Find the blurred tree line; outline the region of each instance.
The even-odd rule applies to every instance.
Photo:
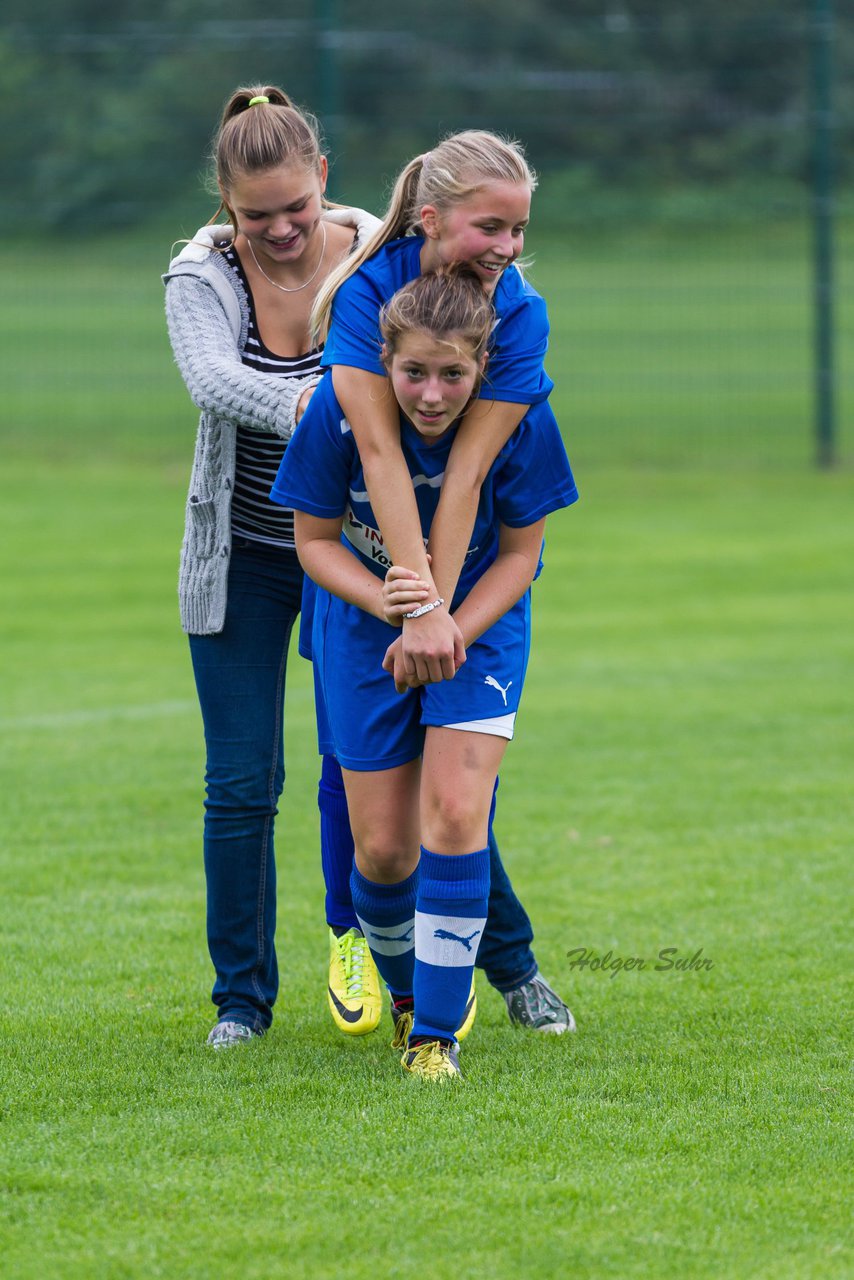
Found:
[[[811,0],[718,0],[714,6],[686,5],[683,0],[528,0],[437,0],[426,6],[407,0],[384,6],[362,0],[293,0],[283,17],[258,0],[244,0],[238,10],[217,0],[113,0],[108,13],[100,0],[5,0],[0,37],[0,161],[6,230],[98,227],[147,221],[175,210],[206,210],[198,188],[222,102],[236,84],[276,82],[322,118],[333,163],[333,195],[378,207],[383,188],[405,160],[449,130],[473,126],[494,128],[521,138],[563,210],[580,203],[587,211],[657,193],[706,206],[722,188],[733,202],[761,190],[784,202],[804,198],[810,167],[810,52],[815,28]],[[839,5],[835,31],[837,172],[844,182],[854,175],[854,12]]]

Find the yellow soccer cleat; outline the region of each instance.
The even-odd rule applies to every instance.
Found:
[[[330,960],[327,998],[333,1020],[341,1031],[349,1035],[363,1035],[375,1030],[379,1022],[382,1009],[382,1000],[378,975],[365,937],[357,928],[351,928],[338,938],[330,928]]]
[[[401,1059],[401,1065],[406,1072],[418,1078],[434,1082],[461,1081],[462,1077],[459,1065],[457,1046],[443,1041],[435,1040],[422,1043],[406,1051]]]
[[[463,1014],[463,1018],[460,1026],[456,1033],[456,1037],[457,1041],[461,1041],[467,1036],[473,1025],[477,1014],[477,996],[475,986],[475,977],[473,972],[469,997]]]
[[[406,1049],[408,1042],[408,1038],[412,1030],[414,1013],[411,999],[399,1007],[392,1003],[391,1010],[394,1026],[393,1037],[391,1043],[391,1048],[399,1052]]]

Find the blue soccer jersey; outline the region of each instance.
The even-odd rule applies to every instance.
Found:
[[[421,274],[420,255],[425,240],[417,235],[389,242],[367,261],[338,289],[333,304],[331,325],[321,358],[323,368],[339,365],[358,368],[383,377],[386,373],[380,357],[382,342],[378,323],[380,309],[399,289]],[[490,343],[490,360],[479,394],[481,398],[533,405],[547,399],[554,385],[542,368],[548,344],[548,323],[545,302],[513,265],[504,270],[492,295],[497,321]]]
[[[524,681],[530,643],[530,591],[468,647],[467,660],[453,679],[399,696],[381,663],[396,632],[386,623],[318,587],[312,638],[321,752],[335,754],[343,767],[359,771],[393,768],[419,756],[426,725],[480,726],[510,737]],[[275,502],[323,518],[343,519],[341,541],[351,554],[381,579],[390,563],[368,497],[356,443],[327,375],[315,392],[284,457],[270,496]],[[522,528],[577,500],[577,490],[556,422],[547,402],[531,408],[497,457],[483,484],[472,536],[453,604],[455,609],[497,557],[501,524]],[[453,429],[438,441],[426,442],[403,417],[400,440],[412,479],[425,540],[438,504],[445,465],[456,433]]]
[[[371,506],[355,439],[334,393],[331,377],[326,375],[315,392],[285,454],[270,496],[274,502],[324,518],[343,517],[342,541],[376,576],[383,578],[390,562]],[[500,524],[522,528],[577,500],[577,490],[556,421],[547,401],[533,405],[497,456],[483,484],[472,534],[452,608],[457,606],[497,556]],[[413,482],[423,534],[426,540],[438,505],[445,468],[456,433],[455,427],[437,441],[426,442],[405,418],[401,419],[401,445]]]

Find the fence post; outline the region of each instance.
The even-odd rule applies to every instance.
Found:
[[[833,0],[814,0],[812,24],[812,113],[814,288],[814,319],[815,353],[814,357],[816,462],[819,467],[830,468],[835,462],[834,342],[833,220],[834,216],[833,180],[833,134],[834,128],[832,47],[834,35]]]
[[[339,84],[337,30],[338,23],[337,0],[315,0],[316,42],[316,69],[317,89],[315,109],[319,117],[331,164],[334,160],[336,146],[340,146],[340,88]]]

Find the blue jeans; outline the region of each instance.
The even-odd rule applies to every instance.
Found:
[[[300,608],[303,575],[295,553],[234,537],[229,573],[227,614],[223,631],[215,635],[189,637],[192,661],[204,725],[207,756],[204,837],[208,944],[216,975],[212,996],[220,1018],[237,1021],[260,1031],[269,1027],[278,987],[278,971],[274,940],[276,920],[276,877],[273,836],[277,804],[284,782],[283,713],[286,666],[291,630]]]
[[[487,922],[478,949],[476,966],[482,969],[491,985],[502,992],[515,989],[531,978],[537,970],[537,964],[531,947],[533,931],[529,917],[515,892],[502,862],[493,829],[499,780],[496,781],[489,817],[488,842],[490,857],[490,881]]]
[[[490,827],[489,840],[490,862],[490,885],[488,901],[488,918],[477,953],[476,967],[482,969],[491,985],[502,993],[519,987],[537,972],[537,964],[531,947],[533,932],[529,917],[515,893],[500,856],[494,836]]]

